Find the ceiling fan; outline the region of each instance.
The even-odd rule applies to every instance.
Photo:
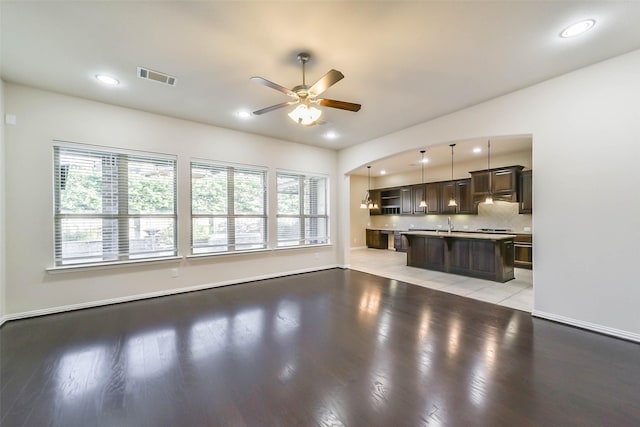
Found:
[[[323,98],[317,98],[330,87],[345,77],[340,71],[332,69],[311,86],[306,86],[305,73],[305,64],[310,60],[310,53],[303,52],[298,54],[297,58],[302,64],[302,84],[289,89],[268,80],[262,77],[257,76],[251,77],[253,81],[279,91],[289,96],[290,100],[252,112],[256,115],[260,115],[284,107],[299,104],[296,108],[288,114],[291,119],[300,124],[309,126],[317,124],[320,116],[322,112],[315,105],[357,112],[362,108],[360,104]]]

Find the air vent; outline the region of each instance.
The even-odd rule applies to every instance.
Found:
[[[156,71],[140,67],[137,68],[138,73],[138,77],[144,79],[153,81],[171,86],[175,86],[176,82],[176,78],[172,76]]]

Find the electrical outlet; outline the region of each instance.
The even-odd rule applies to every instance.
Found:
[[[531,227],[527,227],[529,226],[525,227],[524,226],[524,231],[527,232],[531,232]]]
[[[463,228],[464,230],[465,228],[465,230],[469,228],[469,226],[468,225],[464,225]]]
[[[171,277],[174,278],[178,277],[179,276],[179,272],[178,268],[172,268],[170,271]]]

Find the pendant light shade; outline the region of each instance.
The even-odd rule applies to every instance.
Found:
[[[421,179],[422,177],[421,182],[423,185],[423,196],[419,204],[419,208],[427,208],[426,197],[426,190],[424,187],[425,182],[424,181],[424,166],[425,160],[424,155],[426,151],[427,150],[421,150],[420,152],[422,156],[421,161],[421,173],[422,171]]]
[[[361,203],[360,208],[363,209],[378,209],[378,204],[373,202],[370,197],[370,172],[371,166],[367,166],[368,170],[368,189]]]
[[[453,183],[453,170],[454,152],[454,148],[456,144],[450,144],[451,150],[451,180]],[[448,203],[449,208],[450,207],[456,207],[457,203],[455,197],[455,186],[454,186],[452,195]]]
[[[489,139],[487,144],[488,150],[487,148],[488,156],[488,164],[487,171],[489,180],[488,183],[488,192],[484,203],[487,204],[493,204],[492,189],[492,174],[490,168],[490,141]]]

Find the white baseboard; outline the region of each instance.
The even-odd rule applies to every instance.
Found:
[[[533,310],[532,314],[533,316],[573,326],[611,336],[640,343],[640,334],[633,333],[626,331],[607,327],[600,325],[582,321],[537,310]]]
[[[187,287],[135,295],[88,302],[55,307],[10,314],[0,317],[0,326],[4,323],[8,321],[71,311],[127,302],[172,295],[238,284],[293,275],[337,268],[343,268],[337,264],[329,265],[262,275],[204,284]]]

